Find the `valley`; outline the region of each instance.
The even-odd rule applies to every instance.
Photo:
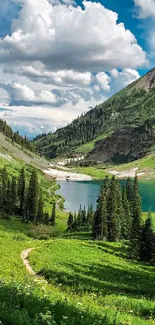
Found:
[[[94,110],[89,112],[78,120],[78,127],[85,121],[94,123],[94,128],[98,124],[104,109],[106,122],[109,117],[108,112],[114,117],[112,124],[102,121],[94,135],[90,132],[83,133],[83,140],[80,144],[81,134],[74,134],[75,138],[70,138],[71,132],[76,126],[77,121],[71,126],[66,127],[69,134],[64,145],[61,138],[66,136],[66,129],[59,130],[46,138],[38,138],[29,149],[24,146],[20,137],[17,142],[0,132],[0,167],[1,171],[0,184],[0,321],[2,325],[136,325],[153,325],[155,320],[155,296],[153,286],[155,279],[155,249],[155,206],[154,202],[155,182],[154,127],[154,120],[151,115],[147,121],[145,114],[138,117],[134,115],[138,105],[143,99],[146,110],[148,101],[152,103],[154,90],[142,90],[139,85],[144,85],[141,80],[135,83],[96,109],[94,118]],[[128,117],[126,113],[128,105],[124,110],[123,117],[118,122],[116,111],[120,106],[120,102],[133,105],[129,129],[124,128]],[[9,197],[10,189],[8,184],[14,180],[18,183],[18,190],[14,212],[8,207]],[[25,174],[25,192],[23,201],[24,207],[22,216],[20,212],[19,179],[23,167]],[[6,167],[7,173],[7,186],[4,177]],[[68,140],[73,144],[68,148]],[[130,136],[135,134],[131,142]],[[129,143],[125,144],[129,135]],[[36,181],[32,185],[32,178]]]

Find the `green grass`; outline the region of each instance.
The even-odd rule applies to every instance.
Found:
[[[110,166],[109,165],[110,169],[121,171],[128,170],[135,168],[138,168],[138,172],[142,172],[146,173],[140,178],[145,179],[150,179],[154,180],[155,178],[155,154],[151,154],[141,159],[134,161],[130,163],[118,165],[114,165]],[[108,168],[107,171],[108,173]]]
[[[85,154],[83,155],[87,154],[94,149],[95,145],[96,142],[103,139],[107,137],[108,134],[102,134],[93,140],[89,142],[78,147],[75,151],[75,152],[81,154]]]
[[[110,175],[109,171],[111,170],[122,171],[130,170],[134,168],[138,168],[138,172],[144,172],[144,175],[140,177],[143,179],[155,180],[155,154],[151,154],[143,158],[129,163],[117,165],[111,164],[102,164],[94,167],[76,167],[75,166],[74,171],[92,176],[93,179],[103,179],[106,175]]]
[[[131,261],[127,259],[127,247],[123,244],[119,243],[115,244],[78,240],[66,240],[55,240],[32,252],[30,261],[36,271],[47,279],[51,285],[51,289],[57,287],[61,293],[76,304],[80,304],[85,310],[89,309],[92,313],[96,313],[96,317],[102,319],[101,324],[132,324],[138,325],[145,324],[153,324],[153,320],[155,315],[155,306],[154,299],[155,297],[154,288],[151,284],[155,282],[155,276],[154,274],[155,268]],[[110,320],[111,317],[111,322],[103,322],[105,313]],[[117,314],[116,321],[113,320]],[[96,324],[100,324],[97,320]],[[91,323],[91,316],[89,322]]]
[[[17,220],[8,221],[4,220],[0,220],[0,241],[1,239],[0,251],[0,319],[3,325],[78,325],[76,324],[85,325],[149,325],[153,324],[155,313],[154,291],[155,273],[154,267],[127,260],[127,246],[122,243],[113,243],[94,242],[89,240],[67,239],[55,239],[47,241],[34,239],[29,237],[29,232],[33,229],[34,233],[38,231],[37,227],[30,224],[23,224]],[[38,273],[43,275],[48,279],[49,283],[40,282],[36,280],[28,275],[20,257],[21,251],[31,247],[35,248],[30,255],[30,262],[33,267]]]
[[[97,179],[100,180],[104,178],[106,178],[104,177],[109,174],[108,173],[105,169],[106,168],[92,167],[77,167],[72,169],[73,172],[79,173],[91,176],[93,179]]]

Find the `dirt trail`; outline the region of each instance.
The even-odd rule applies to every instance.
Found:
[[[29,249],[22,251],[21,255],[21,259],[22,259],[24,266],[25,264],[26,269],[30,275],[35,276],[36,276],[36,274],[30,265],[28,258],[29,255],[34,248],[29,248]]]
[[[56,208],[57,210],[61,210],[60,206],[59,205],[60,201],[61,203],[62,198],[59,198],[56,202]],[[51,192],[52,188],[56,185],[51,186],[48,190],[48,194],[51,196],[52,195]]]
[[[33,276],[35,281],[41,283],[47,284],[48,282],[42,277],[38,275],[37,274],[32,268],[28,259],[29,255],[34,249],[35,248],[30,248],[21,252],[21,258],[23,262],[24,266],[25,264],[26,269],[30,276]]]

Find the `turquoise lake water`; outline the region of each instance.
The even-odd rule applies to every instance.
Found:
[[[80,205],[88,207],[88,205],[92,204],[94,209],[95,209],[96,205],[96,201],[100,191],[100,187],[102,183],[102,181],[84,181],[76,182],[78,181],[73,182],[69,181],[62,181],[58,183],[61,185],[60,189],[56,192],[59,194],[63,196],[65,200],[65,204],[64,205],[66,210],[71,212],[78,211]],[[140,191],[142,198],[143,211],[147,212],[150,208],[152,212],[155,212],[155,181],[140,181],[139,184]],[[122,183],[125,181],[119,181]]]

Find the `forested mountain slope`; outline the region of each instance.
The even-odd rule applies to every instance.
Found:
[[[12,142],[12,140],[4,135],[4,134],[0,132],[0,158],[5,158],[6,161],[8,161],[12,159],[16,160],[21,161],[26,164],[31,164],[29,165],[35,166],[41,169],[45,169],[48,168],[48,162],[42,157],[40,157],[33,152],[32,152],[25,148],[21,148],[23,147],[15,142]]]
[[[105,138],[117,130],[122,130],[128,127],[138,127],[144,124],[147,120],[155,117],[155,68],[144,76],[116,94],[106,101],[75,120],[67,126],[56,131],[55,133],[42,136],[38,136],[35,140],[35,145],[40,154],[41,153],[51,158],[58,156],[69,155],[74,153],[77,151],[83,153],[83,145],[87,144],[86,154],[93,148],[98,137],[106,139]],[[89,145],[90,141],[92,144]]]

